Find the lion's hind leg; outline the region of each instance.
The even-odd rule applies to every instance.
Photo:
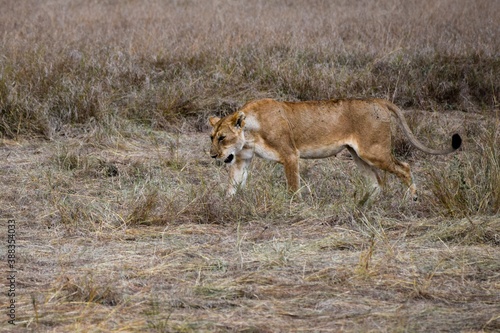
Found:
[[[400,161],[395,158],[389,151],[384,154],[379,154],[378,158],[374,158],[366,153],[360,157],[364,162],[369,164],[373,168],[377,168],[381,170],[389,172],[397,176],[408,188],[412,198],[415,202],[418,199],[417,190],[409,164]]]
[[[407,185],[411,195],[412,200],[417,202],[418,196],[416,186],[409,164],[400,161],[393,157],[394,164],[393,171],[388,170],[397,176],[402,180],[405,185]]]
[[[365,179],[367,187],[366,192],[362,199],[358,202],[359,206],[369,207],[381,191],[382,181],[375,167],[372,166],[362,159],[356,152],[353,148],[349,147],[348,146],[348,150],[352,156],[354,161],[363,175]]]

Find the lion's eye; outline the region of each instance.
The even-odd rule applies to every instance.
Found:
[[[213,135],[210,135],[210,140],[213,141],[214,137]]]
[[[218,139],[219,142],[223,141],[225,138],[225,136],[220,136]]]

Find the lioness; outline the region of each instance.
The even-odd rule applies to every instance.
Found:
[[[382,180],[376,168],[395,174],[408,186],[413,199],[417,201],[417,191],[409,165],[396,159],[392,153],[391,116],[395,116],[399,125],[411,143],[417,148],[427,153],[436,155],[452,153],[461,146],[462,138],[457,134],[453,134],[450,148],[442,150],[430,149],[417,140],[411,131],[400,109],[392,103],[383,99],[345,99],[322,101],[290,102],[281,102],[270,99],[250,101],[238,111],[223,118],[209,117],[212,128],[210,156],[230,165],[229,174],[230,180],[226,195],[233,195],[237,189],[245,185],[247,177],[247,169],[254,155],[283,164],[287,182],[288,189],[294,193],[298,191],[300,186],[299,167],[299,158],[312,159],[332,156],[347,148],[356,163],[368,181],[371,187],[359,204],[363,205],[372,201],[380,191]]]

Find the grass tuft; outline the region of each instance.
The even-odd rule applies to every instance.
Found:
[[[460,217],[478,214],[489,214],[494,215],[500,213],[500,156],[498,148],[500,137],[498,130],[498,118],[487,126],[476,138],[471,138],[476,143],[474,148],[460,153],[454,157],[449,165],[442,170],[434,169],[428,173],[432,191],[439,205],[450,215]]]

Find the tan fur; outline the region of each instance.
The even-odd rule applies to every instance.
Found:
[[[371,201],[380,190],[381,180],[377,169],[387,171],[396,175],[408,186],[414,199],[417,198],[416,187],[408,164],[397,160],[392,153],[391,117],[395,116],[400,126],[412,144],[418,148],[430,154],[446,154],[455,150],[460,146],[461,138],[455,134],[452,148],[443,150],[434,150],[426,147],[416,139],[408,126],[402,113],[396,105],[384,99],[353,99],[298,102],[281,102],[270,99],[251,101],[238,111],[221,119],[217,117],[210,117],[209,122],[213,128],[211,136],[211,156],[230,165],[230,181],[227,194],[231,195],[235,193],[238,187],[244,187],[247,176],[247,168],[254,155],[283,164],[289,191],[296,192],[300,189],[299,158],[323,158],[332,156],[347,148],[355,162],[369,181],[371,188],[363,199],[362,204]]]

